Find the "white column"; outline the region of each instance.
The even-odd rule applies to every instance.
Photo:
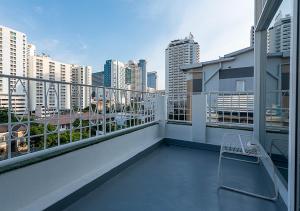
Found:
[[[255,78],[254,83],[255,90],[254,105],[254,135],[256,139],[260,141],[263,146],[265,146],[265,116],[266,94],[266,80],[267,58],[267,30],[255,32],[255,39],[254,58],[254,62],[255,66],[254,75]]]
[[[193,94],[192,97],[192,141],[205,143],[206,141],[206,98],[205,94],[201,93],[202,94]]]

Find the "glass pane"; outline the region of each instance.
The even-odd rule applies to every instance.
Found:
[[[288,139],[289,131],[289,90],[290,64],[291,30],[291,16],[292,12],[291,7],[291,0],[284,0],[280,6],[268,28],[267,49],[267,54],[266,87],[266,142],[265,147],[277,169],[277,173],[282,180],[284,184],[287,184],[288,174],[288,149],[289,143]]]

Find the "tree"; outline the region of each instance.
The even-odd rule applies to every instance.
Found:
[[[0,108],[0,123],[8,123],[8,109],[6,108]],[[17,120],[17,119],[13,113],[11,115],[11,120],[12,122],[16,122]]]

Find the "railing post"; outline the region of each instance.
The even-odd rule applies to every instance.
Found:
[[[73,99],[75,102],[75,98],[74,100],[72,94],[72,89],[73,87],[70,83],[69,87],[70,85],[70,91],[69,89],[70,93],[69,91],[70,95],[70,111],[69,113],[70,117],[69,115],[70,119],[70,132],[69,130],[70,138],[70,143],[72,143],[72,134],[73,126],[72,111],[74,114],[74,110],[73,105],[74,105],[73,103]]]
[[[46,114],[48,106],[47,103],[47,86],[46,82],[42,83],[44,84],[44,149],[48,148],[47,147],[47,124],[46,120],[47,114]]]
[[[167,95],[163,96],[164,95],[157,95],[157,97],[155,99],[156,109],[154,110],[155,114],[155,120],[158,121],[159,121],[160,135],[161,137],[165,137],[165,132],[167,117]]]
[[[211,123],[211,117],[212,119],[211,114],[211,108],[212,110],[211,105],[211,93],[209,93],[209,106],[208,104],[209,108],[208,106],[209,110],[209,123]]]
[[[30,104],[30,81],[31,80],[27,79],[27,110],[28,108],[27,113],[28,111],[27,116],[27,138],[28,148],[27,152],[30,153],[31,149],[30,143],[31,145],[30,135],[31,137],[30,132],[30,127],[31,129],[30,122],[30,109],[31,111]]]
[[[9,103],[8,108],[8,133],[9,131],[8,136],[8,159],[12,158],[11,157],[11,147],[12,131],[12,122],[11,113],[12,107],[11,105],[12,101],[12,97],[11,97],[13,90],[11,90],[11,79],[12,78],[8,77],[8,105]]]
[[[57,139],[58,143],[57,143],[59,147],[60,145],[60,84],[57,84],[57,109],[58,113],[57,116],[58,120],[57,121],[57,135],[58,141]],[[55,88],[55,85],[54,86]]]
[[[106,89],[107,88],[103,87],[103,95],[102,99],[103,97],[103,102],[102,104],[103,108],[102,117],[102,121],[103,127],[102,125],[103,134],[106,135]]]

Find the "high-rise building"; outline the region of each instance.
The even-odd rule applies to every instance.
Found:
[[[147,72],[147,86],[148,88],[152,88],[156,90],[157,88],[157,72],[155,71],[151,72]]]
[[[105,72],[102,71],[98,72],[92,73],[92,85],[95,86],[99,87],[104,86],[104,73]],[[92,97],[95,97],[96,95],[96,89],[94,86],[92,92]]]
[[[51,85],[50,83],[36,82],[32,81],[30,84],[30,111],[34,111],[37,116],[44,115],[48,115],[57,112],[58,108],[61,110],[70,110],[70,85],[64,84],[60,84],[59,89],[56,84]],[[71,65],[59,62],[54,60],[50,57],[46,55],[35,55],[34,50],[35,48],[32,49],[27,52],[31,52],[28,58],[28,77],[33,78],[51,80],[56,81],[71,82]],[[57,104],[58,102],[57,97],[59,97],[59,107]]]
[[[268,53],[286,52],[290,51],[291,35],[291,16],[289,15],[284,16],[286,17],[282,17],[281,13],[279,13],[275,20],[275,22],[273,26],[268,29]]]
[[[25,34],[10,28],[6,27],[0,25],[0,74],[19,76],[27,76],[27,38]],[[9,98],[8,96],[9,92],[12,92],[12,96],[11,101],[12,109],[15,113],[19,114],[23,114],[27,112],[26,107],[26,94],[24,91],[24,85],[26,88],[26,82],[22,82],[15,79],[8,80],[0,77],[0,107],[8,108],[9,104]]]
[[[131,90],[140,91],[142,90],[141,81],[140,82],[141,78],[141,77],[139,69],[138,64],[132,60],[129,60],[127,65],[130,70],[130,74],[131,78],[130,88]]]
[[[122,89],[129,89],[137,91],[146,91],[147,83],[146,84],[147,79],[146,70],[146,60],[142,59],[140,59],[138,63],[132,60],[129,60],[127,64],[119,61],[117,60],[107,60],[104,66],[104,86]]]
[[[167,93],[181,93],[186,92],[186,76],[180,69],[181,65],[188,64],[199,63],[199,43],[195,42],[192,34],[190,32],[190,35],[184,39],[173,40],[168,46],[165,51],[165,61],[166,83],[166,89]]]
[[[142,59],[140,59],[138,63],[139,70],[140,74],[139,75],[140,79],[139,80],[141,84],[140,83],[141,89],[141,91],[145,92],[147,87],[147,73],[146,68],[147,70],[146,65],[147,64],[146,60]]]
[[[129,86],[131,90],[140,91],[142,91],[142,75],[140,69],[139,64],[132,60],[129,60],[127,66],[130,70],[130,77],[131,77]],[[127,76],[129,77],[129,72]]]
[[[104,86],[104,73],[105,72],[102,71],[98,72],[92,73],[92,85],[95,86]]]
[[[73,108],[79,108],[83,109],[89,106],[91,101],[92,93],[92,92],[91,88],[86,86],[72,85],[72,104]],[[72,65],[72,77],[71,82],[77,84],[92,85],[92,68],[93,67],[89,66]]]
[[[104,86],[107,87],[117,88],[122,89],[126,89],[127,87],[127,86],[125,82],[125,64],[117,60],[107,60],[105,64],[104,65]]]
[[[126,85],[130,86],[132,82],[132,71],[130,67],[128,67],[128,64],[125,68],[125,81]]]

